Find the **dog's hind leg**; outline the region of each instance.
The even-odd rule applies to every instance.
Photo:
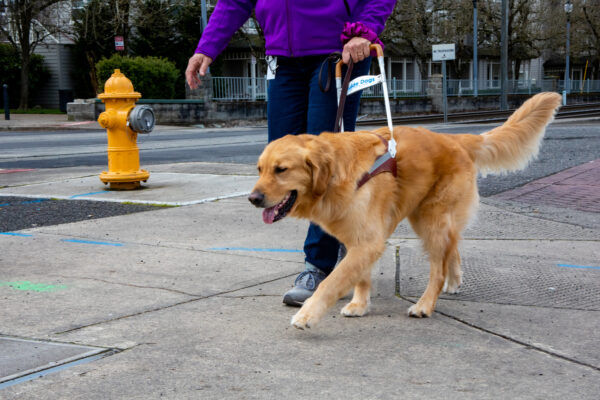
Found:
[[[459,288],[462,283],[462,272],[460,262],[460,257],[458,249],[455,249],[452,253],[448,259],[448,272],[443,289],[444,293],[454,294],[459,292]]]
[[[462,282],[461,260],[458,248],[458,242],[461,234],[476,212],[479,204],[479,197],[476,186],[476,179],[473,175],[473,179],[468,181],[462,181],[466,185],[461,193],[466,193],[471,192],[471,196],[463,196],[461,200],[456,205],[453,211],[451,220],[456,239],[457,245],[451,253],[448,259],[448,272],[442,292],[453,294],[458,293]]]
[[[327,278],[321,282],[314,294],[308,299],[292,319],[291,324],[300,329],[309,328],[319,322],[328,310],[343,296],[353,288],[359,288],[350,304],[357,300],[355,311],[357,317],[361,307],[364,315],[368,307],[368,301],[370,286],[370,277],[367,282],[366,277],[370,275],[371,268],[384,252],[386,242],[382,240],[375,244],[367,244],[363,243],[359,246],[348,246],[348,251],[346,256]]]
[[[430,213],[423,212],[417,217],[411,217],[410,221],[416,231],[422,239],[425,249],[429,255],[430,267],[430,275],[428,284],[426,290],[416,304],[409,308],[408,314],[413,317],[428,317],[432,314],[449,272],[450,263],[453,261],[454,256],[458,254],[457,245],[459,236],[453,228],[450,215],[448,214]]]
[[[341,310],[341,314],[347,317],[360,317],[365,315],[368,311],[370,304],[370,295],[371,283],[370,270],[366,277],[361,280],[354,288],[353,298],[350,303],[349,303]]]

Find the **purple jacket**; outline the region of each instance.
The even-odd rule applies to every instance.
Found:
[[[266,55],[295,57],[324,54],[342,50],[342,39],[354,36],[365,37],[372,41],[383,31],[385,22],[393,10],[397,0],[218,0],[210,19],[196,49],[196,53],[202,53],[214,59],[224,50],[233,35],[249,17],[254,7],[257,20],[265,33]],[[354,21],[358,24],[348,24]],[[370,31],[367,35],[364,31]]]

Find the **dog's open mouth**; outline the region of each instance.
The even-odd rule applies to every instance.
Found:
[[[284,218],[289,212],[292,208],[296,200],[297,196],[297,192],[294,190],[289,192],[283,200],[275,206],[267,208],[263,211],[263,221],[267,224],[271,224]]]

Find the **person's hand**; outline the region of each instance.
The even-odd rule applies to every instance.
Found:
[[[200,79],[198,77],[198,73],[200,76],[204,76],[209,66],[213,62],[212,58],[200,53],[196,53],[189,59],[187,68],[185,74],[187,82],[191,89],[195,89],[199,87],[201,83]]]
[[[370,51],[369,47],[371,43],[370,41],[364,38],[358,37],[354,37],[346,43],[343,48],[342,57],[343,62],[346,64],[349,62],[350,56],[354,63],[361,61],[370,56]]]

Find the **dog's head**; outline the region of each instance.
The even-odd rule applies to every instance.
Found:
[[[270,143],[259,158],[258,163],[259,179],[248,199],[254,206],[265,208],[263,212],[263,221],[269,224],[282,219],[288,215],[295,215],[300,217],[298,210],[312,203],[326,192],[331,174],[331,157],[330,144],[319,140],[318,136],[305,134],[295,136],[289,135]]]

